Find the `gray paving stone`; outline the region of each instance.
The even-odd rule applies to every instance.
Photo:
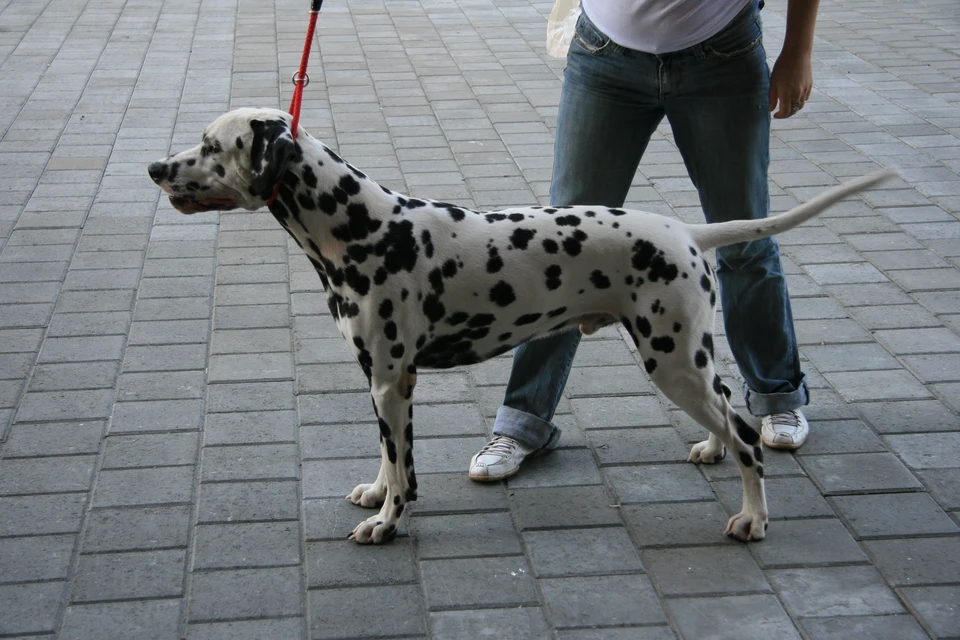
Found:
[[[847,453],[880,452],[886,451],[886,447],[870,428],[858,420],[824,420],[816,422],[808,440],[797,454],[810,455],[826,453]]]
[[[186,551],[181,550],[156,551],[81,555],[72,583],[71,593],[72,603],[150,598],[175,597],[181,594],[183,587],[183,579]]]
[[[941,538],[905,538],[899,539],[867,541],[862,544],[876,565],[887,580],[895,586],[910,586],[931,584],[954,583],[960,567],[960,537],[953,536]]]
[[[77,337],[50,338],[44,341],[44,345],[37,362],[44,363],[71,362],[104,360],[113,361],[121,359],[124,340],[123,336],[85,336]]]
[[[334,542],[310,542],[306,548],[306,563],[309,588],[337,588],[363,586],[414,584],[420,580],[413,545],[409,538],[397,538],[390,545],[378,546],[361,546],[342,539]]]
[[[903,613],[904,609],[893,592],[874,568],[867,566],[811,568],[768,571],[767,576],[790,612],[796,617],[825,617],[859,615],[882,615]]]
[[[267,620],[249,620],[214,623],[191,624],[186,627],[186,637],[190,640],[257,640],[261,638],[293,639],[301,637],[304,623],[302,619],[298,617]]]
[[[917,490],[922,486],[904,465],[891,453],[856,453],[827,456],[804,456],[803,461],[804,466],[826,495],[859,492],[881,492],[895,490]]]
[[[461,512],[505,511],[508,507],[508,502],[503,488],[497,484],[489,485],[471,481],[463,471],[439,474],[418,472],[418,500],[407,505],[408,513],[419,515],[447,514]]]
[[[101,469],[106,469],[184,465],[191,465],[196,462],[199,437],[198,433],[165,433],[122,436],[111,436],[106,439],[103,459],[101,463]]]
[[[953,510],[960,509],[960,469],[935,469],[916,472],[918,476],[929,490],[931,495],[944,509]]]
[[[640,429],[592,429],[588,431],[588,438],[593,446],[602,465],[650,462],[675,462],[685,460],[688,454],[687,448],[675,429],[671,428],[644,428]]]
[[[622,509],[624,518],[633,530],[635,539],[640,547],[655,547],[689,545],[722,544],[733,546],[741,544],[722,534],[730,517],[716,501],[703,502],[673,503],[654,503],[638,505],[625,505]]]
[[[37,365],[28,388],[32,391],[49,391],[109,388],[115,386],[119,373],[119,362],[112,361],[108,362],[93,362]]]
[[[117,403],[114,408],[109,429],[111,435],[126,433],[136,433],[148,431],[195,431],[200,429],[203,416],[203,402],[199,399],[189,399],[185,400],[167,400]]]
[[[703,478],[694,465],[685,463],[628,467],[610,467],[603,470],[618,495],[620,504],[655,502],[700,501],[712,499],[713,495],[708,484]]]
[[[586,396],[630,395],[640,393],[652,393],[653,389],[652,384],[635,363],[613,366],[577,367],[572,369],[566,385],[566,394],[572,398]],[[506,375],[500,381],[506,381]]]
[[[305,425],[300,428],[300,435],[302,458],[306,460],[333,458],[362,457],[380,456],[379,431],[376,426],[365,424],[353,424],[339,425],[325,424],[323,425]],[[414,450],[416,462],[419,463],[419,451],[421,440],[416,440]],[[423,465],[417,464],[422,469]]]
[[[869,638],[879,640],[927,640],[927,635],[913,617],[905,614],[895,616],[847,616],[832,618],[806,618],[799,621],[812,640],[842,640],[848,638]]]
[[[864,371],[827,373],[823,375],[847,402],[858,402],[895,399],[908,400],[930,398],[932,394],[909,372],[901,370],[889,371]]]
[[[67,579],[76,539],[74,534],[60,535],[0,538],[0,583],[16,583]]]
[[[708,547],[687,547],[676,549],[648,549],[643,552],[643,561],[652,580],[664,596],[690,596],[722,593],[728,594],[770,591],[770,587],[754,559],[744,546],[712,546]]]
[[[956,586],[946,586],[942,587],[912,587],[900,589],[899,592],[935,636],[939,638],[954,637],[960,635],[960,589]]]
[[[676,622],[682,637],[697,638],[713,638],[717,640],[736,639],[760,640],[764,638],[801,638],[775,596],[769,595],[740,595],[716,597],[670,599],[666,604]],[[717,620],[737,620],[738,624],[717,625]]]
[[[422,600],[419,589],[412,585],[360,587],[350,589],[333,589],[313,590],[309,591],[310,623],[310,638],[317,640],[348,638],[380,638],[387,635],[402,636],[414,636],[427,633]],[[391,603],[387,606],[374,608],[363,616],[343,616],[343,611],[349,610],[356,601]]]
[[[104,425],[103,421],[59,423],[17,424],[13,425],[9,439],[4,448],[4,456],[8,459],[20,457],[32,457],[44,455],[63,455],[93,453],[98,452]]]
[[[771,524],[763,543],[759,545],[750,545],[749,548],[764,569],[803,566],[807,567],[866,562],[867,559],[860,547],[838,519],[805,519],[778,521]]]
[[[864,403],[858,405],[859,409],[874,428],[881,434],[894,433],[944,431],[954,431],[958,425],[956,416],[940,402],[935,400],[917,400],[919,401],[896,402]]]
[[[932,468],[944,468],[957,466],[956,460],[949,460],[948,450],[960,445],[960,432],[952,433],[894,435],[885,436],[884,440],[893,452],[900,456],[909,467],[917,469]]]
[[[563,486],[522,489],[511,489],[510,494],[516,507],[514,511],[522,529],[583,526],[619,525],[621,521],[615,502],[603,486]]]
[[[79,456],[61,456],[4,460],[0,467],[0,495],[20,495],[50,493],[63,493],[73,491],[88,491],[96,462],[96,455],[81,455]]]
[[[656,396],[630,396],[606,398],[584,398],[573,400],[572,404],[581,422],[587,429],[638,426],[636,427],[666,426],[670,425],[667,415]]]
[[[292,411],[251,411],[240,413],[207,414],[204,431],[205,445],[240,444],[259,444],[284,442],[292,443],[297,441],[296,413]]]
[[[152,505],[168,503],[185,503],[190,501],[193,493],[194,466],[178,466],[176,467],[145,468],[106,470],[98,474],[98,479],[93,498],[93,505],[98,507]]]
[[[196,526],[195,531],[193,569],[227,569],[298,565],[300,561],[299,526],[295,520],[282,522],[211,524]]]
[[[456,640],[463,638],[495,637],[501,630],[509,629],[511,637],[517,640],[531,640],[548,637],[549,632],[540,607],[512,607],[514,608],[448,611],[435,611],[429,615],[435,640]]]
[[[182,399],[197,398],[202,397],[202,389],[204,382],[204,370],[194,371],[172,371],[141,373],[125,373],[120,376],[118,388],[118,402]]]
[[[420,559],[447,558],[468,556],[497,556],[511,554],[518,554],[522,552],[518,535],[514,529],[509,513],[492,513],[445,515],[413,518],[410,522],[411,535],[416,537]]]
[[[124,373],[155,371],[170,371],[203,369],[207,362],[207,345],[202,343],[196,344],[168,344],[153,346],[131,346],[127,348],[124,356],[123,369]]]
[[[447,609],[475,608],[482,606],[513,607],[538,605],[538,598],[531,572],[524,556],[503,557],[431,560],[420,562],[420,568],[428,609],[432,611]],[[471,576],[465,581],[462,576]]]
[[[93,508],[87,517],[82,548],[85,553],[111,552],[179,548],[185,548],[188,542],[192,511],[189,505],[164,507],[104,508]]]
[[[523,535],[538,578],[584,575],[601,575],[623,573],[643,573],[643,566],[626,530],[622,527],[609,528],[567,529],[544,531],[528,531]]]
[[[471,456],[488,442],[487,437],[442,438],[422,438],[415,443],[414,450],[416,469],[429,472],[462,472],[469,463]]]
[[[0,585],[0,602],[4,605],[0,610],[0,634],[32,634],[55,631],[58,619],[59,606],[64,586],[64,582],[44,582],[38,583],[11,585]]]
[[[602,482],[601,476],[589,451],[582,449],[559,449],[545,455],[525,461],[523,473],[508,479],[508,485],[511,489],[598,484]],[[468,463],[470,457],[478,448],[468,454],[464,462]]]
[[[205,317],[198,319],[157,320],[138,320],[132,323],[130,330],[129,345],[159,345],[205,343],[209,337],[209,321]],[[142,299],[138,304],[138,312],[143,304]]]
[[[297,450],[295,445],[281,444],[205,447],[202,453],[201,476],[202,482],[240,480],[258,480],[298,478]]]
[[[181,618],[180,599],[168,599],[77,605],[68,606],[64,611],[62,627],[58,637],[73,640],[83,640],[94,637],[104,640],[121,640],[134,637],[146,640],[163,640],[177,633]]]
[[[272,410],[288,410],[294,408],[293,382],[257,382],[255,383],[222,383],[210,385],[207,391],[207,412],[214,413]]]
[[[188,617],[191,622],[300,615],[302,610],[299,594],[301,590],[300,570],[296,567],[265,568],[194,572],[192,576],[192,594]]]
[[[557,636],[560,640],[674,640],[676,636],[669,626],[645,626],[643,627],[610,627],[599,629],[572,629],[559,632]]]
[[[837,496],[832,500],[855,534],[860,538],[888,536],[930,535],[960,533],[960,528],[951,520],[927,493],[903,493],[854,496]]]
[[[294,378],[292,354],[284,353],[257,353],[255,354],[217,355],[211,356],[209,365],[208,376],[209,382],[232,382],[290,380]]]
[[[338,391],[346,391],[365,392],[369,389],[369,385],[361,369],[355,363],[345,363],[342,364],[306,365],[298,367],[297,374],[297,392],[305,394],[316,393],[324,393]],[[421,416],[423,411],[419,405],[417,409]],[[439,407],[445,407],[449,405],[435,405]],[[422,419],[418,414],[418,422]]]
[[[34,392],[24,394],[17,416],[17,421],[22,422],[90,420],[108,418],[112,406],[114,393],[112,388],[109,389],[66,391]]]
[[[608,625],[654,624],[665,622],[665,617],[649,579],[642,575],[609,576],[558,578],[540,580],[540,584],[550,616],[557,628]]]

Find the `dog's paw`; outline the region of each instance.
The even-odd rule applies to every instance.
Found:
[[[763,539],[768,525],[767,521],[767,517],[756,514],[750,514],[742,511],[731,518],[724,533],[729,536],[744,542],[758,541]]]
[[[386,492],[386,487],[373,484],[360,484],[354,488],[352,492],[346,496],[346,499],[357,505],[367,508],[375,508],[381,506],[385,500]]]
[[[688,457],[688,462],[700,464],[713,464],[725,458],[726,454],[726,448],[721,444],[718,449],[714,448],[709,440],[697,443],[693,446]]]
[[[392,541],[396,535],[397,529],[396,524],[381,520],[379,514],[364,521],[357,526],[348,538],[360,544],[383,544]]]

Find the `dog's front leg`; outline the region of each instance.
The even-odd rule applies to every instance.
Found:
[[[416,377],[412,370],[406,374],[388,381],[378,381],[375,375],[371,385],[371,394],[380,429],[381,465],[377,480],[371,485],[360,485],[347,497],[355,503],[363,504],[364,496],[382,503],[380,512],[359,524],[349,538],[361,544],[379,544],[391,541],[396,534],[397,524],[407,503],[417,498],[412,449],[412,395]]]

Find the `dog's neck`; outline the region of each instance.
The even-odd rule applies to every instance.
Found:
[[[301,129],[297,142],[302,151],[302,161],[289,164],[282,178],[277,199],[268,207],[272,214],[293,237],[317,266],[327,272],[334,268],[342,268],[348,260],[348,245],[361,242],[381,224],[383,219],[396,204],[396,196],[341,159],[337,154]]]

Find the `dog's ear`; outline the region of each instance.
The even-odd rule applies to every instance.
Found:
[[[272,196],[274,188],[282,176],[288,164],[298,153],[298,147],[293,139],[288,123],[282,119],[254,119],[249,122],[254,135],[250,150],[251,170],[253,175],[249,189],[250,194],[267,200]]]

